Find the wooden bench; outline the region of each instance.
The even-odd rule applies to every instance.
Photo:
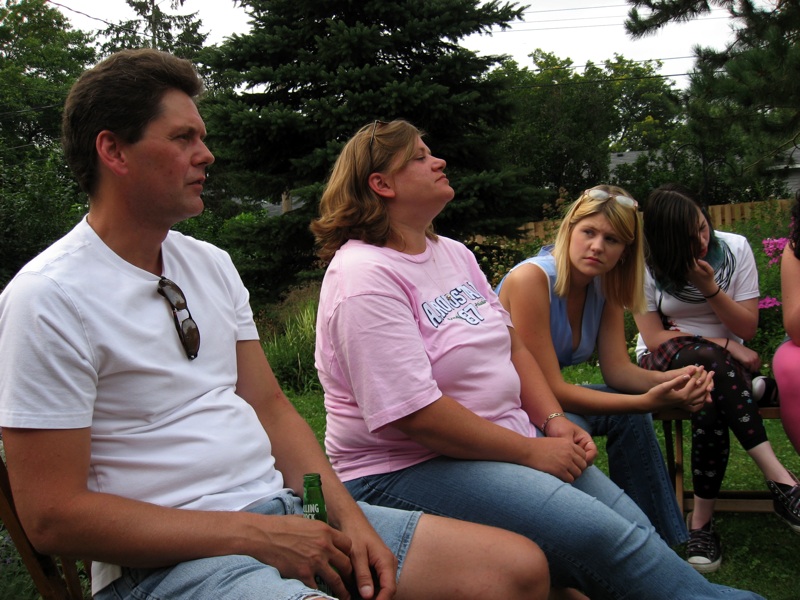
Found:
[[[7,470],[2,457],[0,457],[0,517],[36,587],[43,600],[83,600],[83,594],[76,561],[60,557],[55,557],[41,554],[34,549],[20,523],[12,495]]]
[[[693,491],[685,487],[683,465],[684,421],[690,421],[690,415],[684,411],[674,409],[653,414],[653,420],[662,422],[664,432],[666,456],[668,469],[678,503],[683,512],[687,512],[693,508]],[[728,490],[721,490],[715,506],[716,511],[747,512],[773,512],[772,496],[765,486],[763,490],[732,491]],[[780,408],[776,407],[760,408],[760,412],[763,419],[780,419]]]

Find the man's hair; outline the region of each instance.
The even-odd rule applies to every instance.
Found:
[[[553,289],[558,296],[566,296],[570,286],[570,266],[569,247],[573,231],[581,220],[598,214],[606,217],[615,233],[626,247],[616,265],[609,271],[601,276],[601,283],[604,295],[609,302],[625,307],[634,312],[644,311],[645,303],[643,288],[644,278],[643,237],[638,212],[633,208],[611,199],[596,200],[587,194],[590,190],[601,190],[613,196],[633,197],[626,191],[618,186],[599,185],[583,192],[579,198],[568,208],[557,233],[553,253],[556,258],[556,283]]]
[[[168,90],[177,89],[194,98],[203,91],[203,83],[191,62],[154,49],[139,49],[119,51],[83,73],[71,89],[66,101],[62,121],[62,142],[66,159],[82,190],[91,196],[97,186],[97,156],[95,144],[98,134],[105,130],[111,131],[127,143],[135,143],[140,139],[147,125],[161,114],[161,99]]]
[[[719,243],[716,237],[710,216],[701,199],[686,187],[675,183],[669,183],[660,186],[652,191],[644,204],[643,212],[646,249],[646,262],[660,288],[666,290],[679,289],[688,284],[688,276],[695,263],[701,244],[698,226],[698,210],[706,220],[709,230],[709,239],[707,260],[718,251]]]
[[[417,137],[425,134],[405,120],[395,120],[387,123],[377,121],[364,126],[346,143],[334,165],[320,202],[320,216],[310,225],[318,246],[318,255],[325,261],[330,260],[338,249],[350,239],[357,239],[376,246],[385,246],[391,239],[393,232],[384,200],[371,189],[368,182],[370,175],[375,172],[390,173],[403,167],[415,154]],[[427,233],[429,238],[437,239],[430,226]],[[395,162],[398,156],[402,159]]]

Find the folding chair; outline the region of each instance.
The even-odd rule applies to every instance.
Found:
[[[43,555],[34,549],[22,527],[18,517],[11,491],[8,474],[4,461],[0,457],[0,519],[9,533],[38,591],[44,600],[83,600],[84,598],[78,574],[77,561],[66,558]]]

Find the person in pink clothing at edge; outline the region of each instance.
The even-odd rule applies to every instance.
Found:
[[[315,361],[324,390],[327,415],[326,450],[337,474],[356,499],[380,505],[415,510],[506,528],[536,541],[548,558],[552,585],[574,596],[577,589],[593,600],[631,598],[662,600],[759,597],[752,593],[713,584],[694,570],[661,539],[641,509],[592,463],[598,451],[590,435],[566,418],[533,356],[515,333],[510,319],[469,249],[455,240],[433,234],[432,221],[456,195],[444,171],[446,162],[432,155],[418,128],[403,120],[365,124],[344,146],[334,166],[321,199],[320,217],[311,224],[323,260],[330,261],[322,286],[317,320]]]
[[[772,366],[780,393],[781,419],[784,428],[796,451],[800,454],[800,368],[800,292],[800,193],[792,206],[792,219],[789,240],[783,251],[781,263],[781,277],[783,320],[788,339],[775,351]],[[794,509],[800,517],[800,499],[794,504]]]

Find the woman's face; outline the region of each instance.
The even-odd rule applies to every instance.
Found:
[[[389,177],[393,181],[396,201],[405,205],[418,205],[424,213],[434,211],[436,215],[454,196],[454,192],[444,172],[446,161],[433,156],[427,146],[418,136],[415,149],[411,159]]]
[[[697,215],[698,213],[697,230],[697,252],[696,259],[703,259],[707,256],[710,237],[710,227],[705,217],[698,208]]]
[[[616,266],[625,249],[626,245],[617,234],[606,216],[598,213],[584,218],[575,224],[570,238],[569,249],[569,257],[573,274],[581,274],[589,278],[607,273]]]

